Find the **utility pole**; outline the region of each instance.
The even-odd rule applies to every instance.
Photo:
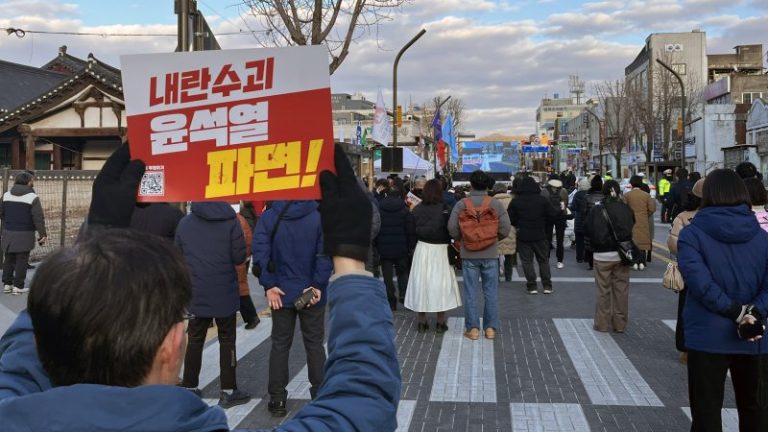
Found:
[[[434,174],[434,178],[437,178],[438,172],[437,148],[438,141],[435,139],[432,146],[433,148],[433,156]],[[442,106],[452,98],[449,95],[446,99],[441,102],[439,101],[435,115],[437,115],[440,111]]]
[[[426,29],[421,29],[419,33],[408,42],[398,53],[395,60],[393,67],[393,102],[392,109],[394,114],[397,107],[397,73],[399,62],[403,54],[420,38],[426,33]],[[393,128],[393,148],[397,148],[397,127],[396,122]]]
[[[686,116],[685,103],[686,105],[685,87],[682,79],[680,75],[668,65],[660,59],[656,59],[657,64],[658,63],[667,70],[675,76],[679,83],[681,90],[681,105],[680,107],[683,127],[681,133],[681,160],[680,164],[681,168],[685,168],[686,164],[685,143],[685,134]]]
[[[599,165],[600,175],[602,175],[603,167],[602,145],[603,137],[601,131],[600,119],[590,108],[585,108],[585,111],[595,118],[597,123],[598,131],[598,145],[599,161]]]
[[[190,16],[191,12],[190,7],[190,0],[175,0],[175,12],[178,16],[177,33],[177,47],[176,51],[181,52],[189,51],[190,41]]]

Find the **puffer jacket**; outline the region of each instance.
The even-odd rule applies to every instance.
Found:
[[[574,216],[574,232],[579,233],[583,233],[584,229],[584,222],[586,218],[587,208],[586,210],[587,204],[586,199],[587,195],[587,191],[580,190],[575,194],[569,207],[569,208]]]
[[[628,241],[632,239],[632,234],[635,221],[634,213],[631,208],[621,201],[616,199],[605,200],[602,204],[597,205],[592,209],[587,217],[585,225],[585,234],[590,240],[590,244],[593,251],[598,253],[603,252],[616,252],[616,243],[611,232],[610,227],[605,219],[602,209],[606,209],[612,223],[618,242]]]
[[[547,220],[554,220],[560,211],[553,206],[548,199],[543,196],[539,187],[533,179],[527,178],[523,180],[515,197],[510,203],[508,207],[508,213],[511,224],[517,229],[517,241],[530,242],[534,242],[546,240],[546,231],[545,229]]]
[[[681,231],[678,242],[678,265],[688,291],[683,313],[685,341],[688,349],[710,353],[758,355],[758,344],[739,339],[736,331],[737,325],[730,315],[735,308],[752,303],[763,317],[768,316],[768,234],[761,229],[751,209],[746,204],[732,207],[705,207],[698,212],[689,225]],[[762,354],[768,353],[768,344],[762,342]]]
[[[199,317],[226,317],[235,313],[239,308],[239,289],[236,265],[243,263],[246,259],[246,245],[242,229],[231,206],[223,202],[196,202],[191,204],[191,213],[181,220],[176,231],[175,242],[182,252],[190,272],[193,288],[193,296],[190,312]]]
[[[407,257],[415,246],[416,240],[413,217],[402,198],[397,195],[389,195],[380,201],[379,208],[381,223],[380,231],[375,241],[375,245],[379,254],[382,259],[395,259]]]
[[[450,236],[447,227],[448,218],[451,212],[451,207],[444,203],[432,204],[427,204],[421,203],[412,210],[416,236],[418,241],[433,244],[444,244],[446,245],[450,243]]]
[[[511,228],[507,237],[499,241],[498,247],[500,255],[514,255],[516,252],[517,232],[516,228]],[[500,193],[493,196],[498,200],[504,209],[507,211],[510,203],[514,198],[513,194],[505,193]]]

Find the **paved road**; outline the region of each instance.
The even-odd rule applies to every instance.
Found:
[[[595,333],[591,328],[594,309],[594,280],[585,267],[576,265],[573,250],[566,250],[566,269],[553,269],[555,293],[550,295],[527,296],[521,278],[501,284],[499,295],[500,325],[497,341],[468,341],[461,336],[462,328],[461,309],[449,314],[449,332],[443,335],[416,333],[416,314],[406,311],[396,311],[397,344],[403,382],[398,418],[401,431],[681,431],[689,429],[686,369],[677,360],[673,330],[677,297],[661,287],[660,282],[668,254],[664,248],[668,227],[659,224],[656,230],[657,247],[653,261],[645,272],[632,272],[629,324],[624,334]],[[266,318],[254,331],[238,330],[239,385],[257,398],[249,404],[229,410],[230,426],[244,428],[276,426],[280,420],[271,418],[266,409],[270,319]],[[303,345],[297,334],[291,356],[291,376],[289,408],[293,414],[309,400]],[[206,350],[201,385],[205,383],[204,396],[215,404],[218,393],[218,348],[212,340]],[[24,306],[24,297],[1,295],[0,300],[0,329]],[[733,393],[728,385],[724,416],[725,430],[736,430]],[[264,307],[263,296],[254,287],[253,292],[259,307]]]

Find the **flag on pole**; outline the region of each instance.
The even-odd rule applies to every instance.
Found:
[[[445,122],[442,126],[442,137],[443,141],[447,144],[450,150],[450,162],[455,164],[458,160],[458,151],[454,129],[453,124],[452,114],[448,113],[446,117]]]
[[[379,89],[377,101],[375,106],[374,121],[372,135],[373,140],[385,146],[389,144],[390,139],[392,135],[391,125],[387,114],[382,91]]]
[[[437,110],[434,118],[432,124],[434,131],[434,141],[437,148],[437,156],[440,166],[445,166],[445,144],[442,138],[442,130],[440,114],[440,110]]]
[[[364,128],[362,133],[361,142],[361,146],[365,147],[366,145],[367,147],[367,139],[368,133],[370,128]]]

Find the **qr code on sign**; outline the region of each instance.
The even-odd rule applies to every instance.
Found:
[[[164,196],[164,171],[154,171],[152,172],[146,172],[142,178],[139,190],[139,195],[144,196]]]

